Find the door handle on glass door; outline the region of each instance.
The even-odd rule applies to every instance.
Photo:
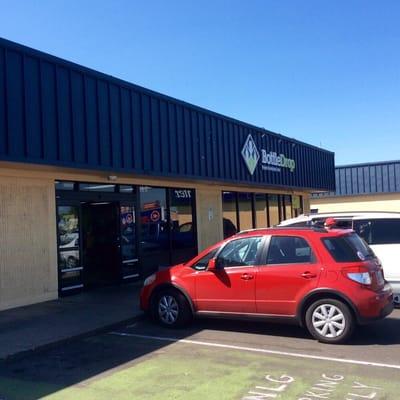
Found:
[[[250,274],[244,273],[246,274],[242,274],[241,277],[241,279],[246,280],[250,280],[254,278],[254,276]]]
[[[303,272],[301,275],[303,278],[308,279],[314,278],[318,275],[309,271],[305,271],[307,272]]]

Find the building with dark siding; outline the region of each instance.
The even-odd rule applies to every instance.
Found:
[[[184,102],[0,38],[0,226],[2,239],[0,243],[0,310],[50,299],[78,291],[144,277],[158,268],[185,261],[202,249],[240,230],[271,225],[309,209],[309,193],[318,190],[335,191],[333,153]]]
[[[335,168],[336,189],[333,191],[317,193],[313,194],[311,198],[311,209],[317,212],[352,211],[379,211],[400,212],[400,161],[386,161],[380,162],[339,166]]]

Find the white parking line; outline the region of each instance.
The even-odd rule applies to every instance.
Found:
[[[254,352],[258,353],[278,355],[292,357],[317,360],[330,361],[341,363],[367,366],[380,367],[394,369],[400,369],[400,365],[373,362],[357,360],[329,357],[312,355],[308,354],[287,352],[281,351],[258,348],[240,346],[211,342],[207,342],[194,340],[182,339],[170,337],[162,337],[136,334],[121,332],[109,332],[109,334],[119,336],[132,337],[176,343],[183,343],[204,346],[221,348]]]

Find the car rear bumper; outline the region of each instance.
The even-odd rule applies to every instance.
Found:
[[[389,281],[393,291],[393,294],[395,306],[400,306],[400,281]]]
[[[392,289],[390,285],[386,284],[384,288],[379,293],[372,292],[368,300],[363,305],[359,310],[358,321],[360,324],[364,324],[385,318],[387,316],[392,312],[394,308],[393,295]]]

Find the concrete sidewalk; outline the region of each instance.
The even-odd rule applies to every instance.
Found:
[[[136,320],[143,315],[139,308],[139,293],[142,283],[136,281],[135,283],[114,287],[108,287],[55,300],[0,312],[0,359],[8,358],[23,355],[24,353],[82,336],[105,330],[119,324]]]

